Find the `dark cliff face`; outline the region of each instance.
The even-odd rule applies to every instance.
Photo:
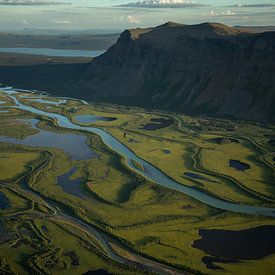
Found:
[[[81,89],[87,90],[87,97],[114,100],[121,103],[126,103],[191,113],[201,113],[213,115],[228,115],[240,118],[269,121],[274,120],[275,96],[275,32],[269,32],[257,34],[244,32],[219,24],[212,24],[208,23],[190,26],[168,23],[155,28],[130,30],[123,33],[116,44],[103,55],[95,59],[90,63],[78,84]]]

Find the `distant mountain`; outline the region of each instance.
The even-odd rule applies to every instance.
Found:
[[[253,33],[216,23],[207,23],[196,25],[183,25],[170,22],[155,28],[128,30],[122,33],[116,44],[100,57],[96,58],[82,71],[80,79],[75,86],[88,99],[95,99],[126,104],[131,104],[183,112],[223,116],[230,116],[245,119],[268,121],[275,121],[275,32]]]

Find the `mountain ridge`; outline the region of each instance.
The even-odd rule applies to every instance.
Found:
[[[275,59],[275,32],[253,33],[229,27],[219,23],[206,23],[195,25],[184,25],[171,22],[154,28],[127,30],[123,32],[117,42],[103,55],[94,59],[87,67],[77,84],[78,88],[86,90],[88,99],[96,98],[100,100],[131,104],[183,112],[227,116],[245,119],[274,121]]]

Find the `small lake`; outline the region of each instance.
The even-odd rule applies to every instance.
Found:
[[[35,126],[38,121],[39,120],[33,119],[29,120],[26,120],[23,122],[31,124],[31,126],[39,131],[37,134],[31,135],[22,140],[10,137],[0,136],[0,142],[25,145],[35,147],[44,147],[55,148],[60,149],[67,153],[72,159],[77,160],[85,160],[99,156],[95,152],[90,149],[86,142],[87,137],[83,135],[63,133],[57,133],[48,131],[40,130]]]
[[[224,262],[222,263],[231,262],[237,262],[241,260],[254,260],[261,259],[275,253],[275,226],[269,225],[265,226],[262,226],[238,231],[209,229],[200,229],[199,232],[201,239],[194,241],[192,246],[203,251],[210,256],[203,257],[202,260],[210,269],[221,269],[214,264],[214,262]]]
[[[172,119],[161,118],[152,118],[150,123],[145,124],[147,125],[142,125],[143,127],[139,129],[150,131],[165,128],[170,126],[175,123],[174,122]]]
[[[0,193],[0,210],[4,210],[10,207],[10,202],[8,198],[1,192]]]
[[[250,169],[251,169],[250,165],[242,162],[238,160],[231,160],[233,159],[229,160],[229,166],[236,169],[236,170],[240,171],[244,171]]]
[[[76,172],[77,168],[75,167],[73,167],[70,171],[58,177],[57,178],[57,184],[62,187],[62,190],[67,193],[80,198],[86,199],[87,197],[83,192],[81,189],[81,179],[70,180],[70,177]]]
[[[117,120],[117,118],[113,117],[104,117],[92,115],[79,115],[74,117],[77,121],[77,122],[84,123],[93,123],[98,121],[102,121],[109,122]]]
[[[0,99],[0,105],[5,104],[7,103],[5,101],[1,101]]]
[[[39,55],[49,56],[62,57],[95,57],[99,56],[105,52],[105,50],[67,50],[61,49],[41,48],[23,48],[17,47],[19,48],[0,48],[0,53],[18,53],[22,54]]]

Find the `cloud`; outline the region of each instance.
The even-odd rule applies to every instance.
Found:
[[[257,4],[237,4],[229,6],[227,7],[234,7],[249,8],[253,7],[258,8],[271,7],[275,7],[275,4],[267,3],[261,3]]]
[[[127,17],[127,21],[132,24],[140,24],[140,22],[136,17],[129,15]]]
[[[236,13],[232,11],[228,10],[219,12],[216,12],[213,10],[209,11],[208,13],[204,13],[203,16],[214,16],[212,17],[217,16],[232,16],[236,15]]]
[[[140,20],[136,17],[131,15],[126,15],[128,16],[122,16],[118,18],[114,18],[114,21],[117,22],[126,22],[132,24],[140,24]]]
[[[196,7],[205,6],[205,4],[199,3],[193,2],[195,1],[185,0],[140,0],[142,1],[134,2],[126,4],[118,5],[121,7],[133,7],[138,8],[136,7],[145,8],[177,8]]]
[[[0,0],[0,5],[56,5],[69,4],[71,3],[63,2],[59,2],[43,0]]]
[[[21,23],[25,25],[29,25],[29,22],[28,21],[23,19],[24,20],[20,20]]]
[[[74,24],[69,20],[55,20],[54,23],[57,24],[64,24],[62,25],[70,24]]]

